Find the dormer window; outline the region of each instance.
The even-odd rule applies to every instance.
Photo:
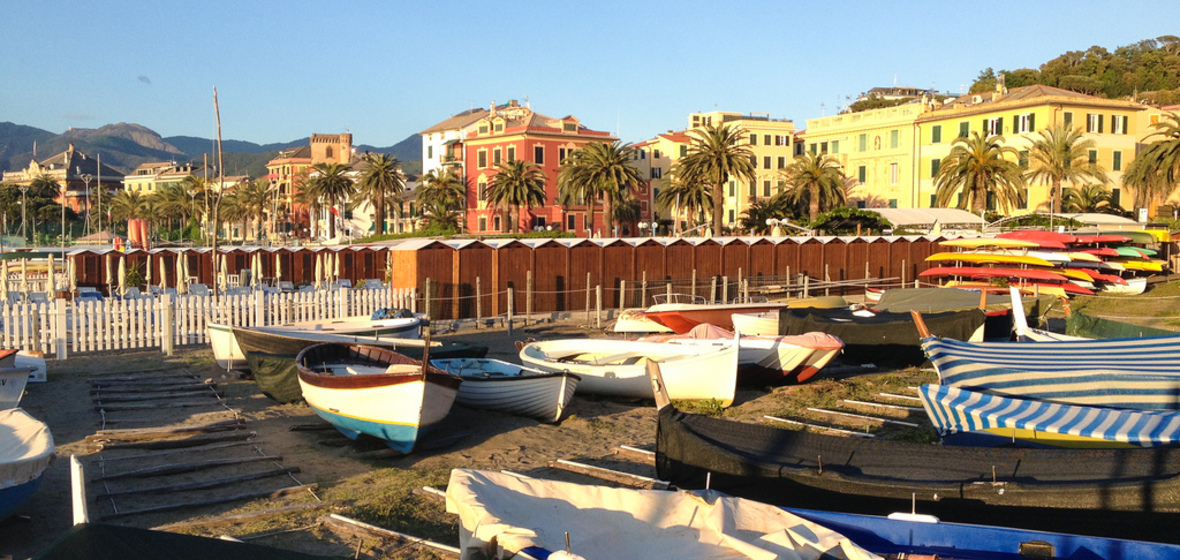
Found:
[[[486,134],[489,132],[489,128],[487,124],[482,122],[479,126],[478,131],[479,134]]]
[[[563,122],[563,132],[577,132],[577,123],[567,122]]]

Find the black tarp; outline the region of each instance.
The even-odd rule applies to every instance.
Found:
[[[281,403],[297,402],[302,399],[295,359],[299,352],[312,345],[324,342],[251,329],[234,328],[234,335],[247,360],[256,383],[265,396]],[[487,347],[457,342],[444,342],[441,346],[431,347],[430,359],[459,358],[483,358],[487,352]],[[392,350],[418,360],[422,354],[422,348],[400,347],[393,343],[383,344],[366,344]]]
[[[892,366],[910,366],[925,363],[926,359],[920,347],[920,336],[910,313],[877,313],[870,317],[861,317],[846,309],[788,309],[780,311],[779,335],[796,335],[811,332],[824,332],[838,337],[845,342],[844,360],[853,363],[869,363]],[[923,319],[933,336],[958,340],[967,340],[985,323],[986,315],[976,308],[963,311],[923,314]]]
[[[306,554],[263,546],[167,532],[103,524],[81,524],[73,527],[38,555],[33,560],[282,560],[324,560],[328,557]]]
[[[685,413],[668,406],[659,411],[656,457],[657,477],[685,489],[703,489],[707,476],[712,489],[778,505],[880,515],[910,510],[915,500],[918,513],[933,514],[945,520],[1180,543],[1180,532],[1173,530],[1180,519],[1180,448],[1128,449],[1053,449],[949,447],[938,445],[824,435]]]

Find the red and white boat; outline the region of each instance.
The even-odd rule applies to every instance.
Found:
[[[782,382],[786,377],[788,381],[802,382],[812,377],[842,351],[844,344],[838,337],[820,332],[812,332],[800,335],[782,336],[743,336],[738,339],[738,371],[747,382],[755,381],[769,383]],[[643,337],[641,341],[698,346],[719,346],[732,345],[735,338],[734,333],[711,324],[703,324],[682,335],[654,335]]]
[[[645,310],[645,316],[679,334],[686,334],[699,324],[711,324],[727,330],[733,330],[731,315],[735,313],[756,313],[787,308],[789,303],[768,301],[739,303],[707,303],[703,297],[686,294],[676,294],[666,295],[660,294],[652,297],[657,303]]]

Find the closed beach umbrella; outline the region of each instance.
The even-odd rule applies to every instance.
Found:
[[[261,251],[255,253],[253,261],[252,274],[251,273],[252,284],[256,287],[260,287],[262,278],[262,266]]]
[[[317,252],[315,265],[314,284],[316,289],[320,289],[323,276],[323,255],[318,253]]]
[[[153,272],[152,259],[152,255],[148,252],[146,263],[144,281],[145,279],[145,287],[150,287],[152,284],[152,276]]]
[[[228,272],[227,274],[228,263],[226,255],[222,254],[221,258],[218,282],[221,291],[225,291],[228,287]]]
[[[158,259],[159,267],[160,282],[159,287],[161,290],[165,290],[167,287],[167,265],[166,260],[162,253]]]
[[[113,295],[113,285],[114,277],[112,268],[113,254],[107,252],[105,260],[105,277],[108,288],[108,294]]]
[[[8,303],[9,273],[7,260],[2,260],[0,263],[0,276],[3,276],[0,280],[0,303]]]
[[[47,277],[46,286],[46,292],[51,300],[55,298],[55,258],[51,253],[48,257]]]
[[[119,259],[117,272],[118,284],[118,293],[120,297],[124,297],[126,294],[126,265],[125,256],[120,255]]]
[[[281,280],[282,272],[282,268],[280,255],[278,253],[274,253],[274,271],[276,286],[277,282]]]
[[[183,253],[178,253],[175,266],[176,270],[176,287],[178,295],[183,295],[187,293],[187,280],[188,276],[187,267],[187,256]]]
[[[29,290],[28,287],[28,278],[27,259],[23,258],[21,260],[21,265],[20,269],[21,273],[21,294],[27,294]]]
[[[67,268],[66,272],[67,276],[68,288],[70,292],[75,292],[77,289],[76,280],[77,282],[76,267],[75,260],[71,258],[67,260]]]
[[[393,273],[393,265],[392,252],[386,251],[387,266],[386,269],[386,280],[392,287]]]
[[[338,282],[342,273],[341,266],[341,255],[338,251],[334,256],[334,282]]]

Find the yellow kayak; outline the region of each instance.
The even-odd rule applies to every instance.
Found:
[[[1018,255],[987,253],[944,253],[934,253],[925,259],[929,261],[954,261],[981,264],[1007,264],[1053,267],[1053,263],[1043,258],[1023,255]]]
[[[1152,272],[1161,272],[1163,267],[1164,261],[1146,261],[1133,261],[1113,261],[1122,265],[1125,269]]]
[[[942,246],[972,249],[989,248],[1031,248],[1040,246],[1036,243],[1022,240],[995,238],[963,238],[939,242]]]

